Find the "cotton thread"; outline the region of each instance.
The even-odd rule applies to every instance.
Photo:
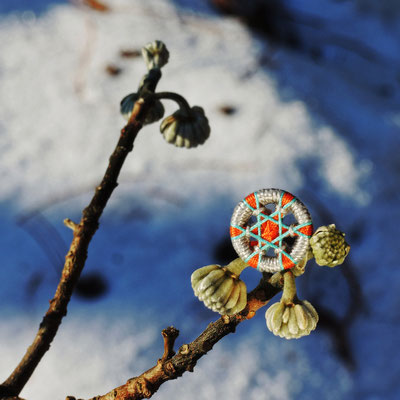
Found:
[[[270,272],[275,272],[292,268],[298,264],[306,256],[310,238],[313,230],[311,217],[307,209],[302,202],[290,193],[279,189],[263,189],[252,193],[239,203],[234,210],[231,221],[230,232],[233,246],[240,257],[249,265],[261,271]],[[297,223],[289,226],[283,223],[283,217],[290,213],[294,214]],[[295,236],[295,242],[291,249],[287,252],[283,239],[288,236]],[[277,256],[268,256],[267,252],[271,247]],[[270,204],[274,205],[276,209],[272,212],[266,206]],[[255,217],[257,222],[249,225],[251,217]]]

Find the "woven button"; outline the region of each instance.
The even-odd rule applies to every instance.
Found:
[[[230,234],[234,248],[241,259],[251,266],[265,272],[277,272],[281,270],[292,268],[299,263],[306,257],[310,239],[313,230],[311,217],[304,204],[290,193],[279,189],[262,189],[249,195],[236,206],[231,219]],[[293,214],[296,223],[286,225],[283,221],[284,217]],[[284,240],[289,237],[294,237],[294,243],[290,245]]]

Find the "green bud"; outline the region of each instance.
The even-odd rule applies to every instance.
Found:
[[[229,266],[225,267],[218,265],[210,265],[201,268],[194,271],[191,277],[191,282],[194,293],[208,308],[222,315],[233,315],[243,310],[247,303],[247,289],[245,283],[233,272],[229,270]],[[235,272],[241,271],[236,264]],[[243,265],[243,268],[247,265]]]
[[[315,329],[319,318],[315,308],[307,301],[296,300],[292,303],[285,303],[281,300],[280,302],[274,304],[268,308],[265,315],[267,327],[274,335],[289,339],[295,339],[309,335],[311,331]]]
[[[148,70],[155,68],[162,68],[168,61],[169,57],[169,53],[165,45],[162,41],[156,40],[142,47],[142,54],[146,63]]]
[[[173,144],[178,147],[182,147],[191,148],[204,143],[210,135],[210,128],[207,117],[205,116],[204,111],[201,107],[195,106],[190,109],[190,115],[186,109],[180,109],[163,120],[160,127],[160,130],[165,140],[169,143]]]
[[[310,245],[317,264],[323,266],[334,267],[343,263],[351,247],[345,242],[345,234],[337,229],[336,228],[335,224],[330,224],[332,225],[319,227],[310,239]]]
[[[161,101],[156,99],[153,105],[148,110],[144,120],[144,125],[150,124],[155,122],[161,119],[164,115],[165,111]],[[120,105],[120,111],[123,117],[128,121],[132,113],[135,102],[137,101],[139,97],[137,93],[132,93],[122,98]]]

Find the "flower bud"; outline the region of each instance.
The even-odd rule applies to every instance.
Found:
[[[156,99],[153,104],[148,110],[146,114],[145,118],[143,122],[144,125],[150,124],[159,120],[164,116],[165,109],[160,101]],[[135,102],[137,101],[139,97],[137,93],[131,93],[122,99],[120,105],[120,111],[123,117],[128,121],[132,113]]]
[[[296,300],[295,302],[286,304],[282,301],[274,304],[268,308],[265,315],[267,327],[274,335],[288,339],[299,338],[303,336],[309,335],[311,331],[315,329],[319,318],[315,308],[307,301],[302,301]]]
[[[247,289],[245,283],[234,273],[226,267],[222,267],[218,265],[209,265],[194,271],[191,277],[192,286],[194,293],[208,308],[222,315],[233,315],[243,310],[247,303]]]
[[[173,144],[178,147],[184,147],[188,148],[195,147],[200,144],[203,144],[209,136],[210,132],[210,128],[207,117],[205,116],[204,111],[201,107],[195,106],[190,109],[190,114],[186,111],[188,110],[180,109],[162,121],[160,128],[160,130],[167,142]]]
[[[142,47],[142,54],[147,66],[148,70],[155,68],[162,68],[168,61],[169,57],[169,53],[165,45],[162,41],[156,40]]]
[[[336,225],[332,224],[328,226],[322,226],[318,228],[310,239],[310,243],[316,263],[322,266],[334,267],[343,263],[351,247],[346,243],[344,233],[336,229]]]

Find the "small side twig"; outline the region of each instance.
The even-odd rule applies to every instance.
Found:
[[[67,220],[67,226],[73,228],[73,239],[68,252],[65,258],[65,262],[60,281],[53,299],[50,302],[50,307],[43,318],[36,336],[20,362],[13,372],[0,387],[0,398],[9,398],[13,396],[18,396],[48,349],[56,334],[63,318],[67,313],[67,306],[72,295],[73,290],[77,283],[86,261],[88,248],[92,238],[98,228],[101,215],[112,193],[118,184],[117,179],[126,157],[133,148],[134,141],[142,126],[142,122],[149,108],[152,104],[152,99],[148,97],[148,101],[141,99],[137,101],[127,125],[123,128],[117,145],[109,160],[109,164],[100,185],[96,188],[95,193],[90,203],[83,211],[81,220],[78,225]],[[153,83],[155,87],[162,74],[157,74]]]
[[[128,380],[125,384],[112,390],[107,394],[94,397],[89,400],[136,400],[146,398],[150,398],[159,388],[164,382],[175,379],[181,376],[187,371],[192,372],[199,359],[212,349],[215,344],[225,336],[231,333],[235,332],[237,325],[244,321],[252,318],[260,308],[266,305],[272,297],[276,295],[282,288],[282,283],[281,274],[279,273],[272,276],[265,274],[256,288],[248,294],[248,302],[245,309],[237,315],[227,316],[223,316],[216,321],[209,324],[205,330],[192,342],[181,346],[177,354],[173,355],[171,351],[175,341],[179,333],[175,328],[168,328],[163,331],[164,343],[164,354],[162,358],[157,361],[156,365],[138,376]],[[70,396],[69,400],[75,399]]]
[[[78,230],[79,224],[77,224],[70,219],[69,218],[65,218],[63,222],[65,226],[69,228],[73,231],[75,231],[77,228]]]
[[[175,341],[179,334],[179,330],[178,330],[172,326],[167,328],[162,331],[162,335],[164,340],[164,352],[160,362],[164,362],[168,360],[173,356],[175,355],[175,351],[173,349],[175,342]]]

